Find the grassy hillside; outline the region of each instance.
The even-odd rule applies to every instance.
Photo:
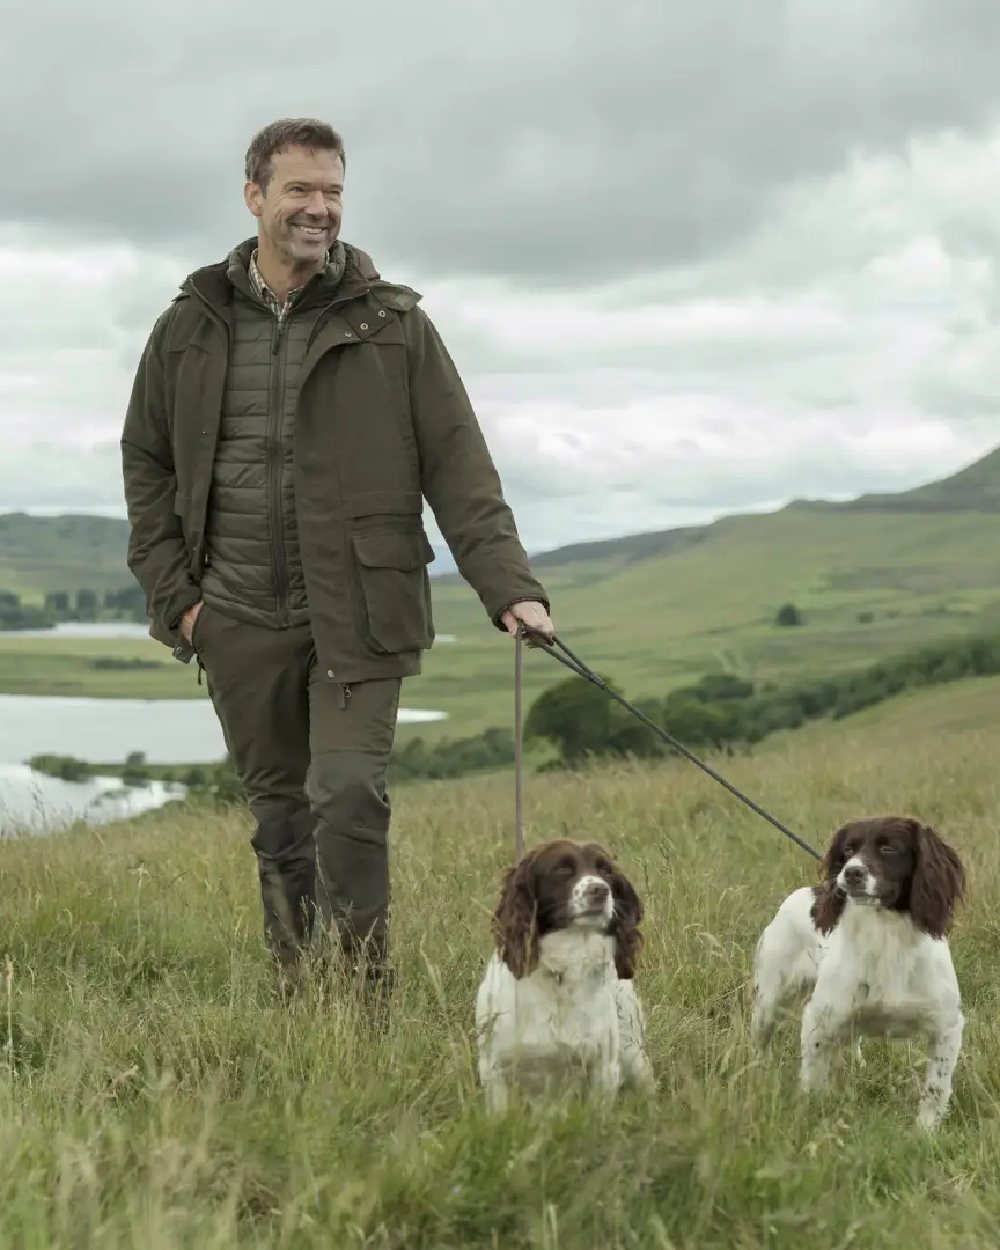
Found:
[[[532,780],[525,793],[529,842],[562,831],[603,840],[615,849],[645,898],[647,943],[638,976],[660,1090],[652,1103],[627,1100],[611,1113],[564,1107],[493,1123],[483,1116],[474,1075],[473,996],[488,947],[487,920],[513,841],[510,780],[410,787],[395,802],[395,938],[400,985],[388,1034],[372,1036],[341,997],[281,1011],[270,998],[260,949],[256,877],[243,816],[169,810],[130,826],[0,844],[5,916],[0,932],[0,1203],[4,1244],[17,1247],[295,1247],[462,1248],[799,1250],[803,1243],[868,1250],[948,1250],[993,1244],[1000,1213],[1000,1032],[995,971],[1000,854],[996,836],[998,728],[941,736],[941,690],[834,730],[814,728],[721,767],[732,779],[817,843],[849,816],[903,810],[933,822],[964,854],[972,889],[952,942],[968,1020],[951,1119],[933,1143],[913,1131],[923,1045],[869,1043],[863,1072],[848,1065],[829,1094],[808,1105],[796,1096],[795,1026],[785,1028],[768,1063],[756,1061],[746,1047],[744,996],[753,943],[781,896],[812,877],[813,863],[685,763]]]
[[[13,591],[32,601],[40,600],[48,590],[76,590],[84,573],[90,589],[104,590],[131,584],[131,576],[126,567],[127,523],[120,519],[69,514],[56,517],[34,517],[21,513],[0,515],[0,590]],[[948,477],[903,492],[865,495],[843,504],[809,500],[791,506],[797,516],[806,508],[842,514],[848,511],[922,513],[955,512],[1000,513],[1000,447]],[[625,566],[690,550],[716,531],[716,526],[691,526],[594,542],[581,542],[538,554],[532,561],[549,579],[569,565],[584,564],[596,569]],[[455,583],[453,574],[440,580],[447,586]]]
[[[611,673],[633,693],[660,693],[704,671],[727,669],[754,679],[788,678],[808,673],[835,672],[930,641],[991,629],[1000,622],[1000,515],[875,515],[819,512],[803,508],[768,516],[735,518],[717,523],[697,546],[622,567],[618,562],[573,563],[553,568],[543,576],[553,598],[556,627],[591,666]],[[431,653],[420,687],[420,700],[460,713],[464,723],[483,718],[487,706],[501,707],[510,685],[510,655],[483,631],[478,607],[461,587],[449,586],[436,591],[441,626],[458,635],[460,644]],[[527,668],[533,689],[563,674],[546,656],[533,656]],[[773,624],[776,610],[785,601],[794,601],[805,613],[805,627],[784,629]]]
[[[589,664],[612,675],[632,694],[661,694],[709,670],[728,669],[755,679],[789,680],[799,676],[841,671],[924,643],[1000,628],[1000,514],[871,514],[802,508],[769,516],[734,518],[718,522],[697,545],[628,565],[617,559],[567,563],[544,571],[558,629]],[[406,684],[409,705],[444,709],[449,722],[419,729],[428,736],[469,732],[510,721],[512,660],[510,643],[489,625],[473,592],[461,584],[443,583],[434,588],[438,630],[457,635],[456,643],[439,643],[427,658],[424,675]],[[191,668],[176,664],[166,650],[151,642],[0,639],[0,692],[203,697]],[[545,655],[533,654],[526,663],[526,691],[529,699],[565,672]],[[87,667],[90,660],[102,656],[161,658],[163,668],[134,672],[106,672]],[[773,624],[777,607],[790,599],[806,614],[803,627],[783,628]]]
[[[1000,450],[944,481],[891,497],[865,497],[849,505],[797,503],[774,514],[726,518],[710,526],[574,546],[536,558],[535,564],[552,597],[557,628],[590,665],[613,675],[630,694],[661,694],[708,671],[730,670],[752,679],[785,680],[843,670],[929,642],[1000,628]],[[456,644],[440,643],[427,658],[424,676],[407,684],[409,704],[445,710],[448,722],[420,729],[428,738],[469,733],[510,720],[511,645],[487,622],[474,592],[453,576],[434,580],[438,632],[457,635]],[[192,670],[176,664],[164,649],[150,642],[21,640],[0,636],[0,692],[200,697]],[[124,523],[81,518],[54,523],[9,516],[0,532],[0,557],[20,580],[59,581],[68,560],[76,568],[112,568],[111,545],[124,552]],[[564,674],[546,656],[534,655],[525,668],[529,699]],[[110,656],[161,659],[163,667],[132,672],[96,671],[93,659]],[[803,628],[780,628],[773,623],[778,606],[790,600],[806,614]],[[98,534],[116,536],[101,559],[84,560],[72,534],[99,545]],[[39,526],[35,547],[23,536]]]
[[[101,592],[130,585],[133,579],[126,565],[127,523],[121,519],[69,514],[53,517],[35,517],[20,513],[0,515],[0,590],[18,594],[25,603],[40,603],[49,591],[68,591],[71,595],[81,588]]]

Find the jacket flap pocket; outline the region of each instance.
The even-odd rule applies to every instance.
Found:
[[[368,568],[384,568],[402,571],[417,571],[434,560],[435,556],[426,534],[419,530],[411,533],[395,531],[377,533],[355,534],[353,539],[356,556],[361,565]]]

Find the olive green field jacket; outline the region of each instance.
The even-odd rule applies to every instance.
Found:
[[[425,499],[462,575],[478,595],[491,621],[500,628],[501,613],[518,600],[550,601],[533,575],[477,418],[453,361],[413,289],[382,280],[365,253],[347,244],[344,276],[332,297],[328,289],[302,363],[294,430],[294,503],[316,660],[330,680],[347,683],[379,677],[414,675],[435,637],[428,566],[435,557],[422,520]],[[151,330],[137,370],[120,440],[129,528],[128,564],[146,595],[151,634],[187,663],[194,652],[179,633],[180,617],[200,598],[208,504],[230,347],[232,283],[226,273],[231,259],[193,271]],[[254,239],[239,248],[249,255]]]

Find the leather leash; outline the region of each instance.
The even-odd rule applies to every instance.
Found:
[[[531,637],[531,645],[542,650],[571,671],[586,680],[612,698],[674,750],[681,754],[758,815],[764,819],[817,861],[822,860],[822,855],[783,823],[732,784],[612,688],[596,673],[586,665],[554,633],[551,638],[520,625],[516,635],[514,687],[515,719],[514,759],[515,769],[515,843],[517,861],[523,855],[523,737],[522,694],[523,647],[526,639]]]
[[[524,644],[523,627],[517,630],[515,645],[514,711],[515,723],[514,751],[515,773],[515,840],[516,862],[522,858],[524,846],[523,829],[523,720],[522,687],[523,651]]]

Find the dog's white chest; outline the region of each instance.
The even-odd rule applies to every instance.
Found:
[[[841,1002],[849,1005],[841,1031],[871,1036],[908,1037],[927,1029],[939,1011],[940,1004],[934,992],[936,979],[929,976],[921,945],[902,923],[888,923],[876,913],[862,913],[849,918],[829,942],[821,960],[820,969],[825,995],[835,993]]]
[[[590,1083],[617,1058],[617,1022],[610,987],[588,987],[589,993],[560,994],[538,993],[539,985],[520,984],[516,990],[512,1018],[497,1036],[498,1061],[512,1081],[527,1092],[545,1090],[577,1083]]]
[[[489,1059],[489,1066],[526,1092],[549,1090],[555,1086],[598,1078],[618,1063],[619,1032],[615,992],[617,976],[603,937],[595,934],[595,940],[582,950],[578,941],[565,951],[555,942],[543,951],[539,967],[529,976],[515,981],[500,962],[493,964],[484,984],[479,1007],[481,1053]]]

